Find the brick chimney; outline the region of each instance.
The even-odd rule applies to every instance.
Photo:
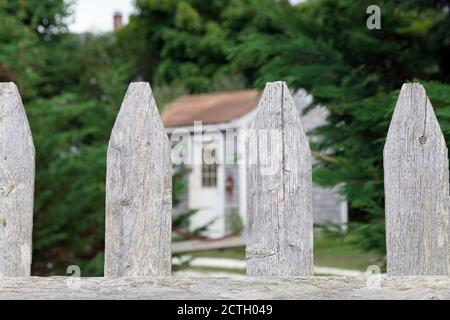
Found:
[[[122,14],[119,12],[115,12],[114,15],[113,19],[114,21],[114,31],[117,31],[122,28],[123,22]]]

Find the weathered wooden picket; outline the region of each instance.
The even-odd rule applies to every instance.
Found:
[[[313,237],[311,187],[311,153],[289,90],[283,82],[267,83],[248,139],[246,160],[247,170],[248,217],[246,233],[248,278],[187,278],[171,277],[171,173],[170,146],[148,83],[134,83],[130,85],[112,132],[107,155],[105,261],[105,278],[30,277],[32,221],[34,184],[34,149],[31,133],[18,90],[13,83],[0,83],[0,299],[258,299],[450,299],[449,220],[449,180],[447,148],[432,107],[423,87],[417,84],[406,84],[402,87],[388,134],[384,154],[388,275],[369,274],[365,277],[341,277],[313,276]]]

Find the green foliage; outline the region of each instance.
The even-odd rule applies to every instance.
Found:
[[[26,95],[31,97],[32,93],[27,90],[34,90],[33,86],[42,82],[38,74],[47,66],[41,58],[46,45],[53,43],[60,33],[65,30],[64,18],[67,16],[67,3],[63,0],[35,1],[20,1],[0,0],[0,81],[5,81],[11,79],[21,84],[21,88],[27,88]]]
[[[237,0],[229,1],[214,0],[210,1],[189,0],[179,1],[165,1],[143,0],[135,2],[140,12],[131,18],[129,24],[119,34],[122,43],[127,45],[127,52],[136,57],[137,67],[143,79],[158,83],[171,83],[176,82],[191,92],[204,92],[213,90],[218,87],[210,84],[220,82],[225,78],[244,76],[246,87],[252,83],[247,81],[248,77],[238,65],[230,63],[238,54],[234,49],[236,44],[246,41],[246,37],[256,32],[276,33],[281,31],[280,21],[283,11],[280,9],[290,5],[283,2],[275,2],[271,0],[254,0],[246,2]],[[131,35],[137,40],[132,43],[128,41]]]
[[[104,186],[106,167],[106,154],[108,135],[116,113],[105,104],[98,103],[94,100],[84,100],[72,93],[65,93],[54,98],[35,101],[28,110],[34,140],[36,147],[36,189],[33,242],[34,268],[37,272],[46,272],[47,263],[53,263],[53,269],[48,272],[60,272],[70,264],[78,264],[85,273],[85,266],[92,259],[98,260],[99,264],[94,269],[91,265],[92,274],[102,274],[102,261],[98,258],[102,253],[104,229]]]
[[[45,69],[46,65],[45,61],[41,58],[45,50],[45,46],[52,43],[57,36],[57,33],[64,29],[63,19],[66,15],[66,5],[63,0],[39,1],[18,1],[0,0],[0,81],[14,81],[19,84],[19,88],[23,94],[25,99],[36,95],[36,87],[43,83],[39,75],[41,71]]]

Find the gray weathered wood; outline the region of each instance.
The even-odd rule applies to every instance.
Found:
[[[32,239],[35,162],[35,152],[28,120],[16,85],[12,83],[0,83],[0,276],[23,277],[30,275]]]
[[[105,276],[109,277],[166,276],[171,274],[171,250],[172,170],[171,166],[169,141],[161,121],[159,113],[149,83],[132,83],[127,92],[112,131],[108,149],[107,164],[106,197],[105,272]]]
[[[444,138],[425,90],[420,84],[404,84],[401,90],[390,126],[384,151],[384,172],[387,250],[387,267],[389,275],[449,275],[449,210],[449,184],[448,153]]]
[[[276,82],[267,84],[261,99],[247,142],[247,247],[246,254],[248,275],[255,276],[301,276],[313,274],[313,235],[311,157],[311,152],[292,98],[285,82]]]
[[[241,279],[225,278],[181,278],[176,277],[155,279],[149,278],[80,278],[77,282],[77,286],[72,286],[68,278],[61,277],[41,278],[3,279],[0,283],[0,299],[39,299],[43,300],[56,299],[160,299],[185,300],[194,299],[200,300],[221,299],[249,300],[258,299],[306,299],[310,300],[329,299],[440,299],[450,299],[450,277],[390,277],[380,276],[379,286],[372,286],[368,277],[325,277],[317,276],[300,278],[245,278]]]

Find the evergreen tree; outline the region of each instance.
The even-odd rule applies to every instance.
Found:
[[[244,1],[236,0],[228,1],[214,0],[210,1],[192,0],[169,0],[165,1],[151,0],[137,0],[136,5],[139,13],[130,18],[130,23],[120,32],[119,37],[122,41],[126,51],[136,59],[138,71],[144,79],[153,83],[164,84],[170,84],[174,82],[184,87],[190,92],[205,92],[217,89],[224,80],[239,77],[245,81],[239,81],[236,86],[227,87],[231,89],[238,87],[252,85],[251,73],[231,66],[230,61],[236,53],[234,49],[237,44],[245,40],[246,36],[255,32],[262,32],[266,34],[281,33],[283,25],[283,20],[289,6],[288,1],[259,0]],[[133,43],[127,40],[133,37]],[[254,57],[260,61],[262,57]]]
[[[327,125],[316,131],[322,138],[312,147],[321,152],[320,161],[314,171],[314,180],[323,185],[342,185],[341,192],[348,198],[351,218],[359,223],[355,226],[359,235],[358,242],[364,249],[375,249],[382,255],[385,251],[384,222],[384,199],[382,153],[388,127],[399,90],[404,82],[419,81],[425,85],[447,139],[450,143],[448,116],[450,86],[439,82],[449,83],[450,70],[448,60],[450,45],[448,32],[450,24],[449,7],[447,1],[380,1],[382,30],[369,30],[366,26],[366,8],[371,5],[371,1],[333,0],[310,0],[296,6],[292,13],[295,21],[282,35],[252,34],[236,50],[242,54],[233,62],[247,65],[252,56],[264,56],[264,62],[258,65],[256,85],[261,86],[267,81],[284,80],[293,88],[304,87],[313,95],[316,103],[324,104],[330,112]]]

